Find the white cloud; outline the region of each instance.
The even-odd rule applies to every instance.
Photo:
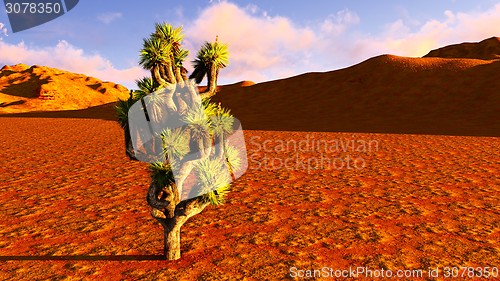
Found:
[[[251,14],[255,14],[260,11],[260,9],[257,5],[253,4],[248,4],[245,8],[245,10],[249,11]]]
[[[7,28],[6,28],[4,23],[0,22],[0,40],[2,40],[2,36],[8,36],[8,32]]]
[[[55,46],[40,48],[29,47],[23,42],[16,44],[10,44],[0,41],[0,61],[6,64],[11,64],[24,63],[30,65],[43,65],[95,77],[105,81],[111,81],[122,84],[128,87],[134,87],[134,80],[143,76],[148,75],[148,73],[138,66],[131,67],[126,69],[118,69],[114,67],[110,61],[99,55],[94,55],[86,54],[83,50],[71,45],[66,41],[61,41]]]
[[[109,12],[111,13],[106,13],[98,15],[97,18],[100,21],[105,24],[109,24],[114,21],[123,17],[122,13],[118,12]]]
[[[359,23],[360,23],[360,19],[357,14],[347,9],[338,11],[336,14],[329,15],[323,22],[321,26],[321,32],[330,34],[339,35],[343,33],[348,28]]]

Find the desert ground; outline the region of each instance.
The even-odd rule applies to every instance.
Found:
[[[500,211],[498,203],[500,188],[499,138],[388,134],[245,131],[249,161],[248,173],[235,182],[226,204],[219,207],[209,207],[189,221],[182,229],[182,258],[177,261],[162,261],[162,227],[150,216],[145,197],[149,181],[146,164],[128,160],[124,152],[123,133],[117,122],[95,119],[1,117],[0,224],[0,275],[2,280],[58,280],[91,279],[114,280],[277,280],[290,278],[290,268],[319,269],[326,267],[337,269],[360,266],[376,269],[421,269],[450,266],[500,266]],[[357,159],[351,167],[314,165],[314,159]],[[314,145],[312,140],[326,140],[346,144],[355,140],[355,150]],[[297,143],[308,139],[311,143],[295,151],[280,151],[280,142]],[[285,168],[278,161],[293,158]],[[373,145],[361,147],[362,141]],[[267,139],[266,150],[262,146]]]

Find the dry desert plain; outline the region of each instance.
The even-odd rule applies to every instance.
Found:
[[[84,110],[11,114],[0,117],[2,132],[0,142],[0,280],[291,280],[294,270],[366,268],[374,270],[422,269],[425,277],[429,268],[441,268],[440,277],[418,280],[451,280],[443,276],[443,267],[500,267],[500,131],[497,123],[500,86],[497,76],[500,60],[426,58],[414,59],[391,56],[381,56],[344,70],[295,77],[266,84],[245,83],[222,88],[215,98],[231,109],[243,124],[249,162],[247,173],[236,181],[225,205],[208,208],[184,224],[181,235],[182,259],[175,261],[162,260],[162,228],[151,216],[145,198],[149,182],[147,164],[130,161],[125,155],[122,130],[114,119],[111,104]],[[309,88],[301,86],[308,81],[312,82]],[[245,93],[250,95],[241,106]],[[363,280],[381,280],[374,278],[359,278]],[[365,82],[375,86],[367,89]]]

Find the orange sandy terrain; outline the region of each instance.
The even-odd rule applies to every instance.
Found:
[[[14,113],[36,111],[73,110],[86,108],[116,101],[119,99],[124,99],[128,98],[128,90],[121,85],[110,82],[104,82],[98,79],[53,68],[42,66],[30,66],[22,64],[18,64],[13,66],[4,66],[0,71],[0,113]]]
[[[247,280],[286,279],[292,266],[301,269],[319,269],[325,266],[342,270],[351,266],[366,266],[372,269],[425,269],[437,266],[500,266],[500,178],[499,138],[410,135],[245,131],[250,166],[246,174],[236,182],[226,204],[218,208],[209,207],[189,221],[182,229],[182,259],[174,262],[160,260],[163,246],[161,226],[150,216],[145,197],[149,181],[146,164],[129,161],[124,154],[122,129],[113,121],[74,119],[18,118],[0,118],[3,135],[0,142],[2,164],[0,168],[0,280],[57,280],[88,279],[119,280],[232,280],[247,277]],[[264,151],[263,145],[267,139],[266,150],[275,150],[281,141],[298,142],[309,139],[310,145],[301,147],[299,158],[281,169],[278,159],[296,158],[295,151]],[[355,166],[341,168],[340,164],[315,168],[313,159],[357,158]],[[312,141],[356,141],[355,151],[315,146]],[[359,146],[362,141],[372,144],[363,149]],[[309,169],[299,163],[312,163]]]

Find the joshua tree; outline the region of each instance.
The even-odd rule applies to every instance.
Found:
[[[229,59],[228,46],[224,44],[218,42],[218,38],[217,36],[215,42],[205,42],[201,49],[198,52],[196,58],[193,62],[194,70],[189,78],[194,78],[199,85],[205,76],[207,76],[207,87],[206,91],[210,97],[210,95],[214,95],[216,91],[218,74],[220,69],[226,67],[229,63]]]
[[[184,113],[182,119],[186,122],[187,126],[176,128],[167,128],[161,134],[165,156],[168,162],[153,162],[150,167],[152,181],[147,194],[147,200],[152,209],[151,214],[164,228],[164,252],[167,259],[171,260],[180,259],[180,228],[189,218],[199,213],[210,204],[218,205],[224,202],[224,198],[229,190],[233,172],[241,168],[241,159],[237,149],[224,141],[232,132],[234,119],[228,111],[207,101],[199,109],[193,108]],[[191,187],[186,186],[186,180],[189,175],[194,175],[195,180]]]
[[[176,112],[187,125],[179,127],[165,128],[160,135],[163,147],[163,153],[165,161],[157,161],[150,164],[149,168],[152,180],[147,193],[147,202],[152,208],[151,214],[164,228],[164,253],[167,260],[180,259],[180,228],[191,217],[199,213],[209,205],[220,205],[229,191],[231,181],[234,177],[234,172],[242,168],[240,152],[227,141],[233,130],[234,119],[228,110],[205,99],[199,106],[192,105],[182,112],[179,105]],[[120,123],[127,134],[129,129],[127,113],[132,105],[145,96],[142,89],[137,91],[126,101],[121,101],[117,107]],[[149,117],[153,122],[162,118],[161,98],[166,95],[153,93],[151,97],[153,110],[149,111]],[[150,78],[142,78],[137,84],[149,87],[152,82]],[[189,97],[190,91],[186,90],[183,98],[187,105],[194,97]],[[194,185],[192,181],[190,186],[185,186],[185,180],[190,175],[194,176]],[[172,92],[168,87],[164,92]],[[187,88],[187,84],[180,87]]]
[[[202,102],[198,107],[193,102],[198,94],[193,83],[189,81],[183,63],[189,51],[182,49],[181,43],[184,36],[181,28],[175,28],[168,24],[155,24],[155,32],[145,39],[140,54],[139,64],[151,72],[151,78],[145,77],[136,81],[139,90],[132,91],[129,99],[124,101],[120,100],[116,106],[118,121],[124,130],[127,155],[133,160],[137,160],[131,140],[128,116],[129,111],[136,102],[143,102],[147,95],[152,100],[159,98],[159,103],[153,102],[153,108],[149,113],[151,120],[161,119],[162,110],[176,113],[187,126],[176,128],[165,128],[158,137],[163,147],[163,161],[157,161],[149,165],[152,180],[147,193],[147,202],[152,208],[151,215],[164,227],[165,257],[169,260],[180,259],[180,228],[189,218],[199,213],[210,204],[218,205],[223,203],[235,171],[241,167],[241,160],[238,150],[227,142],[228,137],[233,131],[234,117],[219,105],[210,102],[208,97],[215,93],[218,71],[229,63],[227,46],[216,41],[212,43],[206,42],[198,54],[195,64],[195,77],[199,84],[206,74],[208,81],[208,93],[200,95]],[[189,175],[191,188],[185,187],[185,182]],[[182,94],[177,91],[179,87],[184,89]],[[155,95],[158,91],[162,94]]]

